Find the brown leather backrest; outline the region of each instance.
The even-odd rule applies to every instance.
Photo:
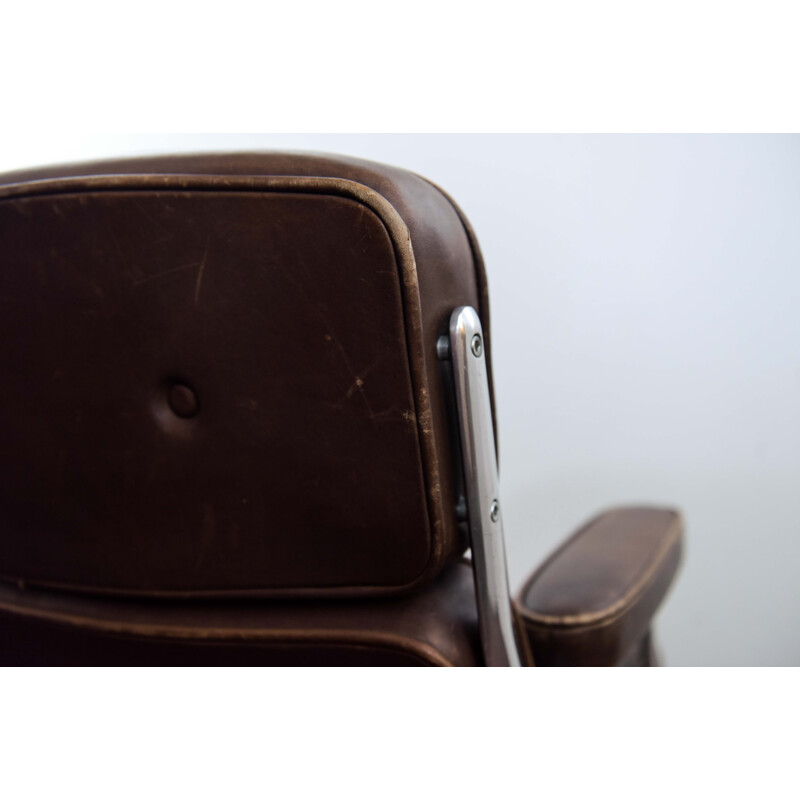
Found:
[[[476,305],[488,330],[486,283],[475,239],[454,204],[432,184],[410,173],[361,161],[305,155],[261,154],[144,159],[63,167],[6,175],[0,183],[0,577],[33,584],[124,594],[170,595],[380,593],[403,591],[428,581],[466,547],[455,520],[455,477],[445,391],[434,347],[456,305]]]

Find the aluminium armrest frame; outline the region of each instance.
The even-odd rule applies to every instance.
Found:
[[[481,322],[474,308],[466,306],[457,308],[451,313],[449,335],[440,338],[437,347],[439,357],[452,363],[466,501],[481,640],[486,666],[522,666],[517,642],[508,580],[499,490],[498,473],[486,359]]]

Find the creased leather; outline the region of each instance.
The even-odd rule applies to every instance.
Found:
[[[21,588],[0,582],[0,665],[194,665],[309,666],[476,666],[482,664],[471,570],[464,563],[448,567],[436,581],[409,596],[352,600],[196,600],[189,602],[98,597]]]

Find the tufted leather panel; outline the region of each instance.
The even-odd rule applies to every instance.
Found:
[[[8,344],[0,355],[0,437],[0,575],[14,581],[116,594],[172,595],[390,593],[428,582],[466,546],[454,518],[455,484],[443,388],[434,345],[455,305],[476,304],[487,317],[485,279],[475,239],[454,205],[431,184],[406,172],[348,159],[263,154],[149,159],[58,168],[10,175],[0,180],[0,333]]]

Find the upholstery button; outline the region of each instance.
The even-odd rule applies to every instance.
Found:
[[[197,397],[192,389],[184,384],[177,383],[170,387],[168,400],[171,410],[178,416],[185,418],[191,417],[196,414],[198,407]]]

